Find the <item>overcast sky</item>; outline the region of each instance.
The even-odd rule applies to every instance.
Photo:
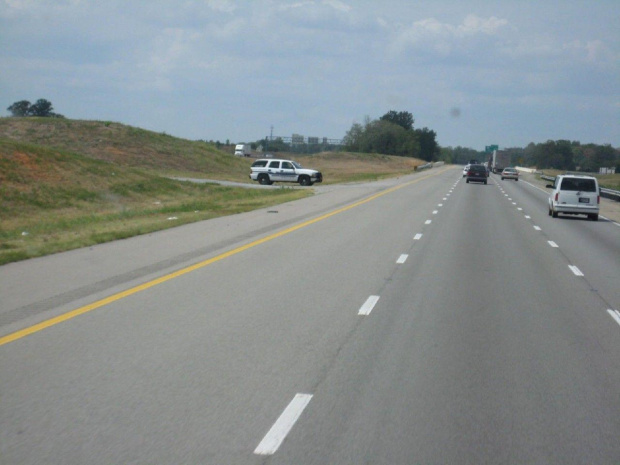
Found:
[[[466,146],[479,150],[492,143],[511,148],[558,138],[620,146],[620,0],[433,0],[427,1],[383,0],[0,0],[0,115],[10,116],[6,108],[16,101],[44,98],[52,102],[55,111],[73,119],[114,121],[185,138],[241,142],[255,141],[271,134],[289,137],[293,134],[341,139],[353,123],[378,118],[390,110],[412,112],[416,128],[428,127],[436,132],[440,146]]]

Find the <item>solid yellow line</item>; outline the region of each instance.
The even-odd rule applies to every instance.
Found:
[[[350,210],[392,192],[438,174],[445,170],[440,170],[401,185],[396,186],[344,207],[270,235],[198,263],[118,293],[76,309],[0,338],[0,346],[4,345],[81,315],[119,300],[199,269],[254,247],[285,235],[343,212]]]

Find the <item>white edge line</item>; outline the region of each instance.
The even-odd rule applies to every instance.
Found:
[[[402,264],[405,263],[408,257],[408,255],[406,254],[401,254],[396,263],[398,264]]]
[[[620,312],[619,312],[616,310],[609,309],[607,310],[611,317],[620,325]]]
[[[380,297],[380,296],[375,295],[371,295],[362,306],[358,311],[358,315],[362,315],[366,316],[370,314],[378,301]]]
[[[569,265],[568,265],[572,272],[577,276],[584,276],[584,275],[579,269],[577,266]]]
[[[273,455],[278,449],[313,397],[311,394],[296,394],[295,396],[254,451],[254,454],[261,455]]]

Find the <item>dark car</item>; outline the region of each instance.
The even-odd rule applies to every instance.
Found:
[[[487,179],[488,175],[487,168],[483,165],[478,164],[476,165],[471,165],[468,170],[466,176],[466,183],[473,182],[482,182],[487,185]]]

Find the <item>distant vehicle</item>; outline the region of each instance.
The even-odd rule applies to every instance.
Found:
[[[549,210],[548,215],[557,218],[559,213],[574,215],[581,214],[587,215],[590,220],[597,221],[599,216],[600,204],[600,193],[597,178],[589,176],[567,175],[558,175],[553,184],[550,184],[545,187],[553,189],[548,201]]]
[[[463,168],[463,172],[462,176],[466,178],[467,172],[468,171],[470,166],[472,165],[468,164]]]
[[[519,173],[517,169],[512,167],[509,167],[504,169],[501,173],[501,178],[502,180],[507,179],[513,179],[516,181],[520,180],[519,179]]]
[[[488,175],[487,170],[484,165],[476,164],[478,165],[471,165],[468,170],[466,176],[466,183],[473,182],[483,182],[486,186],[487,180]]]
[[[317,182],[322,182],[323,178],[321,172],[311,169],[305,169],[297,162],[291,160],[275,159],[259,159],[254,162],[251,167],[250,178],[258,182],[263,185],[270,185],[274,182],[297,182],[303,186],[310,186]]]
[[[251,155],[251,148],[249,144],[238,144],[236,145],[235,146],[235,150],[234,154],[235,156],[248,157]]]
[[[472,159],[468,161],[468,165],[479,164],[480,164],[478,160],[474,159]]]
[[[494,173],[499,173],[505,168],[510,166],[511,158],[510,154],[504,151],[494,150],[491,161],[491,171]]]

